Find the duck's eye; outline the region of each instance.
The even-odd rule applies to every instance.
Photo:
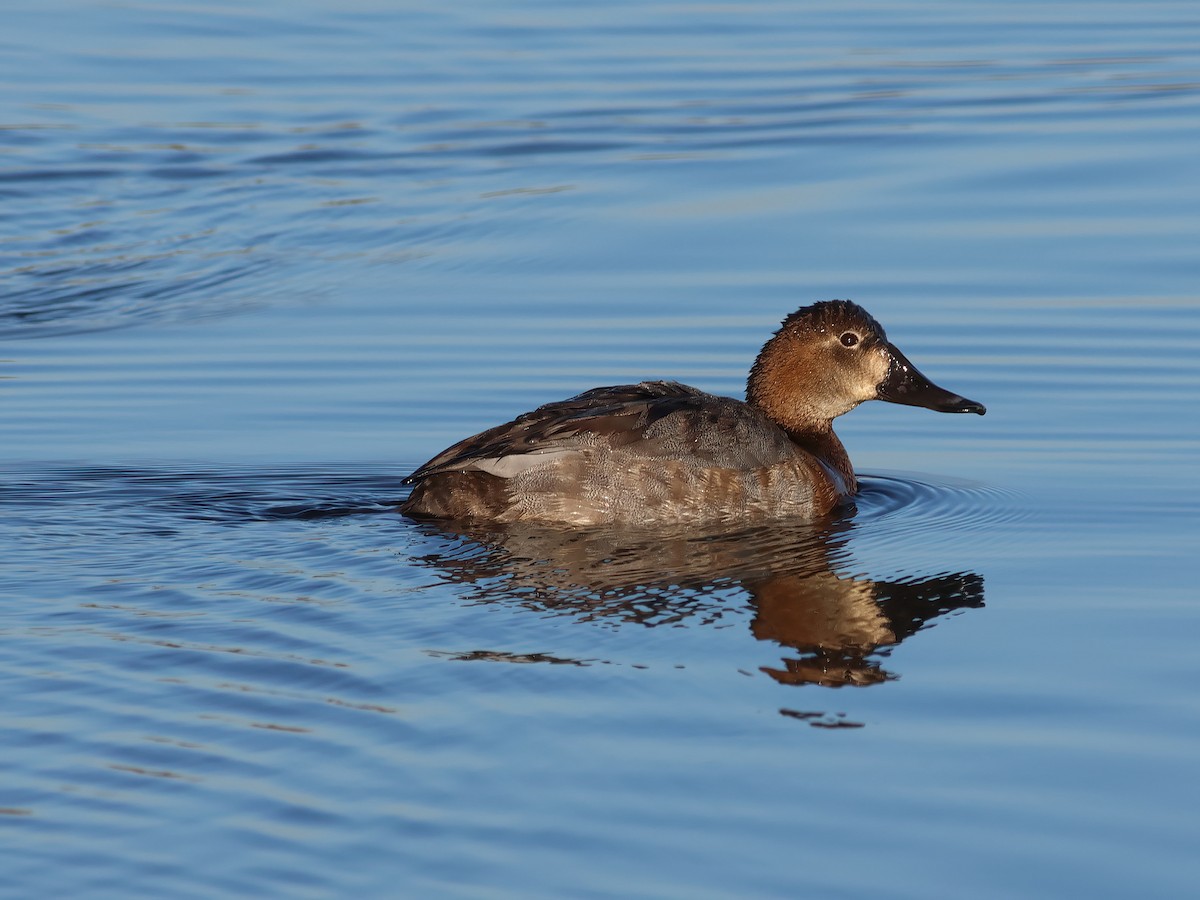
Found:
[[[859,343],[860,338],[856,333],[848,331],[844,333],[840,336],[840,343],[847,348],[855,346]]]

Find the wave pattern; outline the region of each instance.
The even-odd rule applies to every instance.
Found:
[[[561,222],[576,194],[618,194],[635,184],[742,158],[748,163],[803,157],[809,186],[830,177],[850,184],[862,174],[836,168],[834,148],[883,142],[915,149],[954,140],[965,130],[992,129],[1005,138],[1070,126],[1074,137],[1107,137],[1116,121],[1148,130],[1200,106],[1200,76],[1175,54],[1144,54],[1135,41],[1099,24],[1075,23],[1068,44],[1052,29],[1012,47],[982,37],[974,18],[945,10],[931,42],[932,7],[895,33],[876,31],[868,6],[819,15],[780,16],[773,6],[695,9],[675,4],[626,5],[562,20],[513,12],[522,25],[484,4],[457,15],[423,9],[421,39],[381,44],[367,25],[377,14],[370,3],[326,12],[268,4],[256,14],[280,54],[306,60],[302,78],[258,57],[259,32],[209,28],[204,10],[187,8],[165,18],[134,7],[88,19],[97,40],[85,55],[64,43],[37,66],[13,53],[0,73],[22,82],[23,103],[0,105],[0,193],[5,221],[18,224],[0,242],[0,334],[13,338],[214,315],[296,300],[295,283],[308,281],[309,296],[328,296],[336,282],[320,272],[348,258],[368,263],[480,253],[480,238],[499,239],[517,223]],[[661,55],[663,35],[700,15],[669,57]],[[137,66],[156,65],[165,53],[173,56],[152,87]],[[1009,24],[1028,24],[1023,9],[992,11]],[[37,20],[16,18],[14,41]],[[446,46],[457,47],[454,66],[444,63]],[[730,33],[746,52],[729,52]]]
[[[628,896],[631,884],[659,896],[1025,896],[1188,896],[1195,891],[1195,552],[1198,503],[1196,235],[1200,24],[1190,3],[902,3],[484,2],[16,3],[5,4],[0,55],[0,369],[0,806],[5,888],[22,896]],[[838,424],[864,487],[854,509],[830,521],[701,534],[449,529],[406,521],[394,511],[412,462],[521,410],[598,385],[668,377],[734,395],[768,330],[800,302],[845,295],[864,303],[933,380],[989,405],[983,420],[868,403]]]

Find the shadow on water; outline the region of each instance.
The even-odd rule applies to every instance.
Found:
[[[848,544],[858,525],[854,509],[836,518],[815,523],[779,523],[736,530],[631,532],[605,528],[565,531],[536,527],[421,522],[416,526],[443,546],[414,560],[460,588],[467,602],[508,604],[544,614],[570,616],[582,622],[659,626],[686,623],[713,624],[749,605],[752,635],[789,651],[781,667],[761,669],[778,682],[791,685],[868,686],[897,677],[881,664],[891,649],[947,612],[984,606],[983,576],[972,572],[954,572],[890,582],[842,574],[849,557]],[[580,662],[478,650],[454,656],[466,660]]]

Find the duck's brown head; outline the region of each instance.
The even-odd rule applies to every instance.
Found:
[[[942,412],[971,412],[983,415],[986,407],[934,385],[888,340],[882,326],[858,304],[837,299],[806,306],[787,316],[778,332],[764,345],[750,373],[746,400],[791,432],[824,431],[834,419],[867,400],[880,399],[900,404],[920,406]]]

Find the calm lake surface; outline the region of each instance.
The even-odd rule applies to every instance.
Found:
[[[1200,601],[1195,584],[1200,512],[1200,12],[1193,2],[687,3],[83,2],[6,4],[0,48],[0,822],[4,893],[20,896],[1111,898],[1190,896],[1200,875]],[[984,419],[871,403],[839,421],[864,486],[855,508],[832,520],[721,534],[446,530],[399,516],[403,476],[449,443],[537,405],[599,385],[665,377],[739,397],[751,359],[788,311],[834,296],[860,301],[935,382],[989,406]]]

